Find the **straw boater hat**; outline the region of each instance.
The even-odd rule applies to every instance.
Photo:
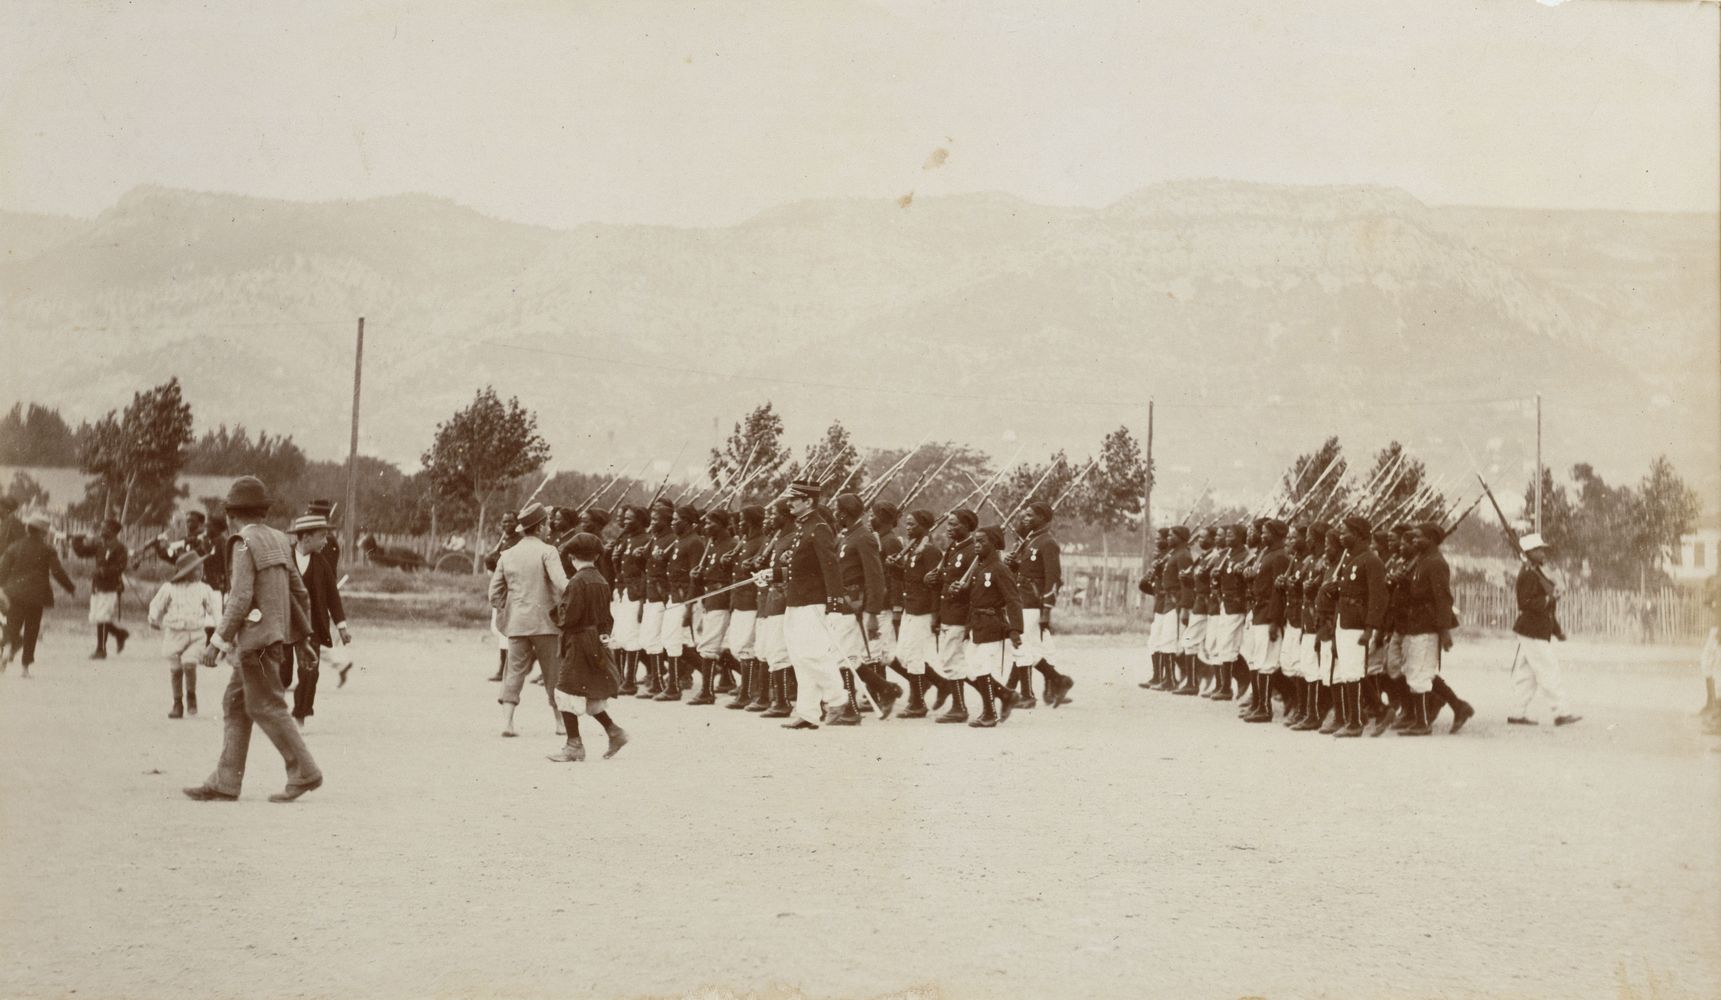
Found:
[[[1532,532],[1520,538],[1520,546],[1521,550],[1527,553],[1538,549],[1549,548],[1548,544],[1542,536],[1537,532]]]
[[[292,522],[289,534],[300,535],[330,528],[329,522],[321,516],[307,514],[299,517]]]
[[[204,558],[194,551],[187,551],[176,560],[170,582],[176,582],[185,578],[194,571],[200,568]]]

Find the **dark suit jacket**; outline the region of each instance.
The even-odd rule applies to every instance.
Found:
[[[28,535],[0,553],[0,584],[11,601],[18,604],[45,607],[55,606],[49,577],[59,581],[68,594],[74,590],[74,585],[64,569],[54,548],[38,536]]]
[[[312,632],[319,646],[328,647],[333,645],[332,624],[345,623],[346,617],[337,586],[337,580],[333,561],[325,557],[325,552],[317,552],[310,555],[303,577],[309,595]]]

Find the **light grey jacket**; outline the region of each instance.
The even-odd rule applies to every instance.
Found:
[[[232,545],[229,590],[217,634],[224,644],[248,652],[275,643],[296,643],[310,631],[308,591],[292,559],[289,540],[284,533],[256,522],[242,527]]]
[[[490,581],[489,592],[491,606],[500,610],[498,627],[505,636],[516,637],[557,634],[559,630],[550,615],[559,602],[569,582],[559,556],[551,546],[537,536],[527,536],[502,552]]]

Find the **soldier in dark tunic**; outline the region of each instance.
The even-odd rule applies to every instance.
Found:
[[[1004,540],[1002,529],[995,525],[989,525],[974,533],[974,562],[966,573],[967,639],[965,654],[971,682],[982,698],[982,714],[968,724],[974,728],[991,728],[1008,719],[1017,700],[1016,694],[1006,683],[1012,648],[1020,646],[1023,625],[1022,602],[1016,582],[1000,555]]]
[[[599,536],[583,532],[571,539],[568,549],[577,570],[564,592],[561,608],[561,668],[556,681],[556,702],[565,728],[565,745],[548,759],[558,762],[576,762],[586,759],[577,720],[582,711],[602,724],[610,743],[603,757],[613,757],[628,741],[627,735],[611,718],[607,710],[609,700],[619,693],[621,678],[610,657],[606,641],[614,625],[610,609],[610,585],[594,565],[604,549]]]
[[[100,538],[93,540],[78,535],[72,539],[72,551],[80,557],[93,560],[94,566],[91,583],[89,621],[95,625],[96,647],[90,659],[105,659],[107,655],[107,641],[110,636],[115,640],[116,653],[122,653],[130,633],[120,625],[120,608],[124,590],[124,575],[129,563],[129,553],[119,538],[120,522],[110,518],[103,522]]]
[[[0,553],[0,592],[5,593],[7,614],[3,658],[0,658],[0,670],[22,652],[23,677],[29,678],[29,668],[34,662],[43,610],[54,605],[50,580],[58,583],[69,597],[75,595],[75,586],[61,564],[57,553],[48,540],[52,529],[46,514],[36,513],[25,522],[26,534]]]

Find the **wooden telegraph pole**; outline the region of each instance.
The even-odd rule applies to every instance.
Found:
[[[345,504],[345,513],[341,521],[342,549],[350,558],[356,552],[355,535],[358,518],[357,499],[357,467],[361,380],[364,332],[364,317],[359,317],[357,325],[357,335],[354,370],[350,444],[346,483]]]
[[[1142,572],[1146,573],[1151,564],[1153,528],[1151,513],[1151,498],[1154,482],[1153,449],[1154,425],[1154,401],[1150,398],[1148,405],[1148,415],[1145,445],[1146,473],[1144,479],[1142,525]]]
[[[1543,529],[1543,486],[1542,431],[1542,398],[1539,391],[1536,395],[1536,459],[1534,507],[1534,530],[1540,534]]]

